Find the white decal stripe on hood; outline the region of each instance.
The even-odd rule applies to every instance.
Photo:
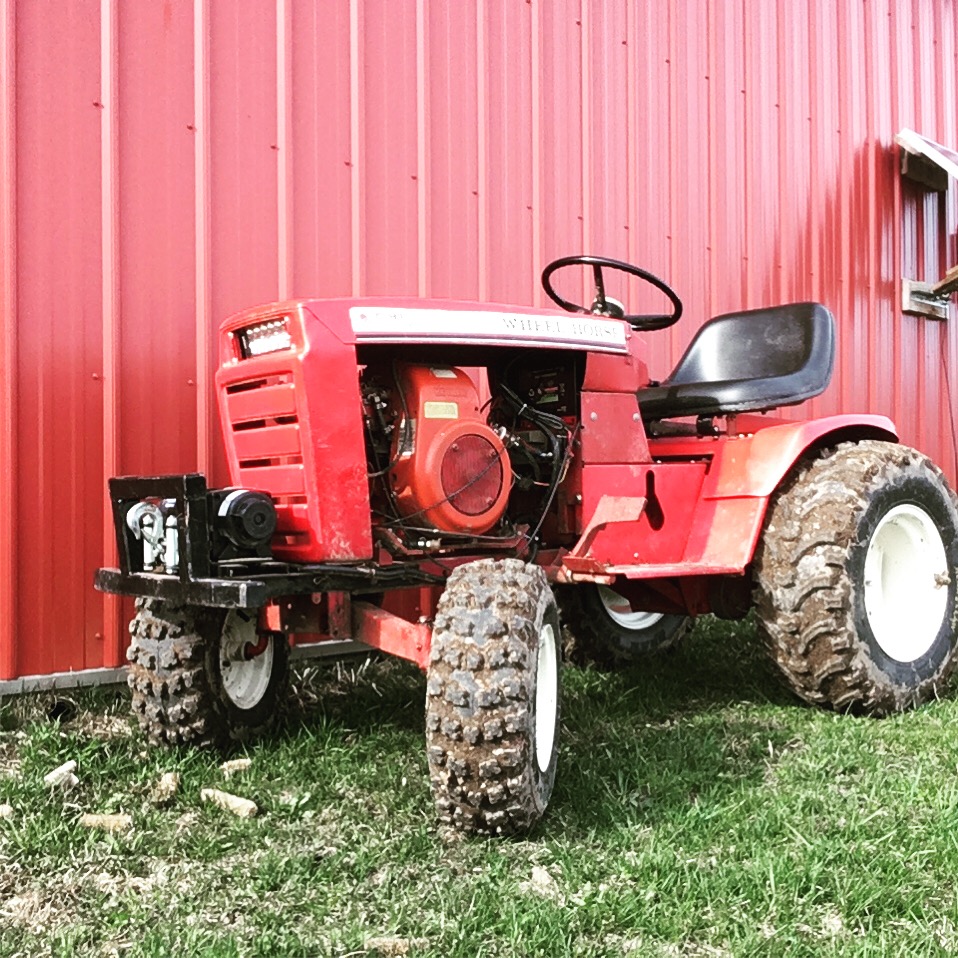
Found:
[[[359,341],[395,342],[425,336],[433,340],[476,341],[492,344],[575,345],[618,352],[626,352],[626,327],[623,322],[584,314],[556,315],[529,314],[518,312],[431,309],[379,306],[354,306],[348,311],[355,335]]]

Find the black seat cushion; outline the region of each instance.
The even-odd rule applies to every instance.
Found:
[[[690,416],[716,416],[747,411],[760,411],[804,401],[821,393],[830,381],[834,359],[835,343],[834,318],[828,309],[818,303],[800,303],[728,314],[713,318],[702,326],[670,376],[662,384],[639,390],[638,399],[643,419],[652,420]]]

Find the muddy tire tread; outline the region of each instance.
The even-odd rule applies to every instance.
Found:
[[[872,440],[837,445],[802,463],[771,503],[754,563],[755,583],[754,599],[759,629],[771,657],[791,689],[808,702],[835,709],[879,716],[904,710],[936,696],[954,667],[955,655],[948,656],[936,673],[912,688],[894,684],[876,668],[863,642],[855,642],[849,583],[844,571],[846,559],[854,542],[854,524],[849,522],[849,514],[861,515],[867,505],[870,490],[901,470],[923,470],[942,480],[942,473],[930,460],[907,446]]]
[[[496,560],[489,559],[462,565],[452,573],[438,605],[433,634],[427,686],[426,715],[427,753],[431,783],[440,821],[461,831],[489,834],[513,834],[528,830],[543,814],[529,766],[533,730],[531,677],[536,664],[538,637],[535,624],[541,595],[552,597],[543,570],[516,559]]]
[[[129,667],[127,680],[132,696],[132,709],[150,744],[208,746],[218,744],[222,737],[204,673],[204,652],[202,632],[195,607],[141,598],[136,601],[136,615],[130,624],[131,642],[127,652]]]
[[[245,712],[243,722],[232,716],[213,683],[211,638],[219,634],[226,612],[222,610],[141,598],[136,600],[136,614],[130,624],[131,642],[127,652],[129,667],[127,679],[132,698],[132,711],[151,745],[166,746],[222,747],[232,743],[246,742],[264,733],[277,721],[280,712],[281,694],[285,687],[287,663],[285,642],[277,644],[274,661],[277,672],[276,690],[269,695],[275,698],[262,721],[252,721],[253,712]]]

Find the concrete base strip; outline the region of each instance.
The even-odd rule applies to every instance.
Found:
[[[0,681],[0,697],[32,692],[100,686],[126,683],[127,667],[72,671],[41,675],[24,676],[16,679]],[[360,642],[348,641],[330,641],[292,646],[289,659],[294,663],[319,658],[338,658],[362,654],[370,654],[376,651]]]

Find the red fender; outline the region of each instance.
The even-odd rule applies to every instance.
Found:
[[[743,416],[733,420],[738,435],[727,439],[715,457],[702,492],[703,498],[725,498],[746,496],[769,497],[779,486],[786,475],[805,452],[815,446],[830,446],[842,441],[868,439],[881,439],[897,443],[898,437],[894,424],[886,417],[874,415],[840,415],[798,422],[783,421],[761,416]]]
[[[657,463],[652,469],[663,474],[657,487],[666,490],[665,470],[685,469],[680,461],[708,460],[708,467],[700,488],[691,487],[686,512],[673,500],[661,530],[654,531],[646,525],[644,536],[631,538],[630,545],[635,551],[632,562],[610,563],[603,572],[637,579],[744,573],[753,557],[770,498],[796,463],[810,448],[865,438],[898,441],[894,425],[887,417],[841,415],[797,423],[758,415],[742,415],[733,420],[734,434],[720,437],[673,437],[649,440],[650,453]]]

